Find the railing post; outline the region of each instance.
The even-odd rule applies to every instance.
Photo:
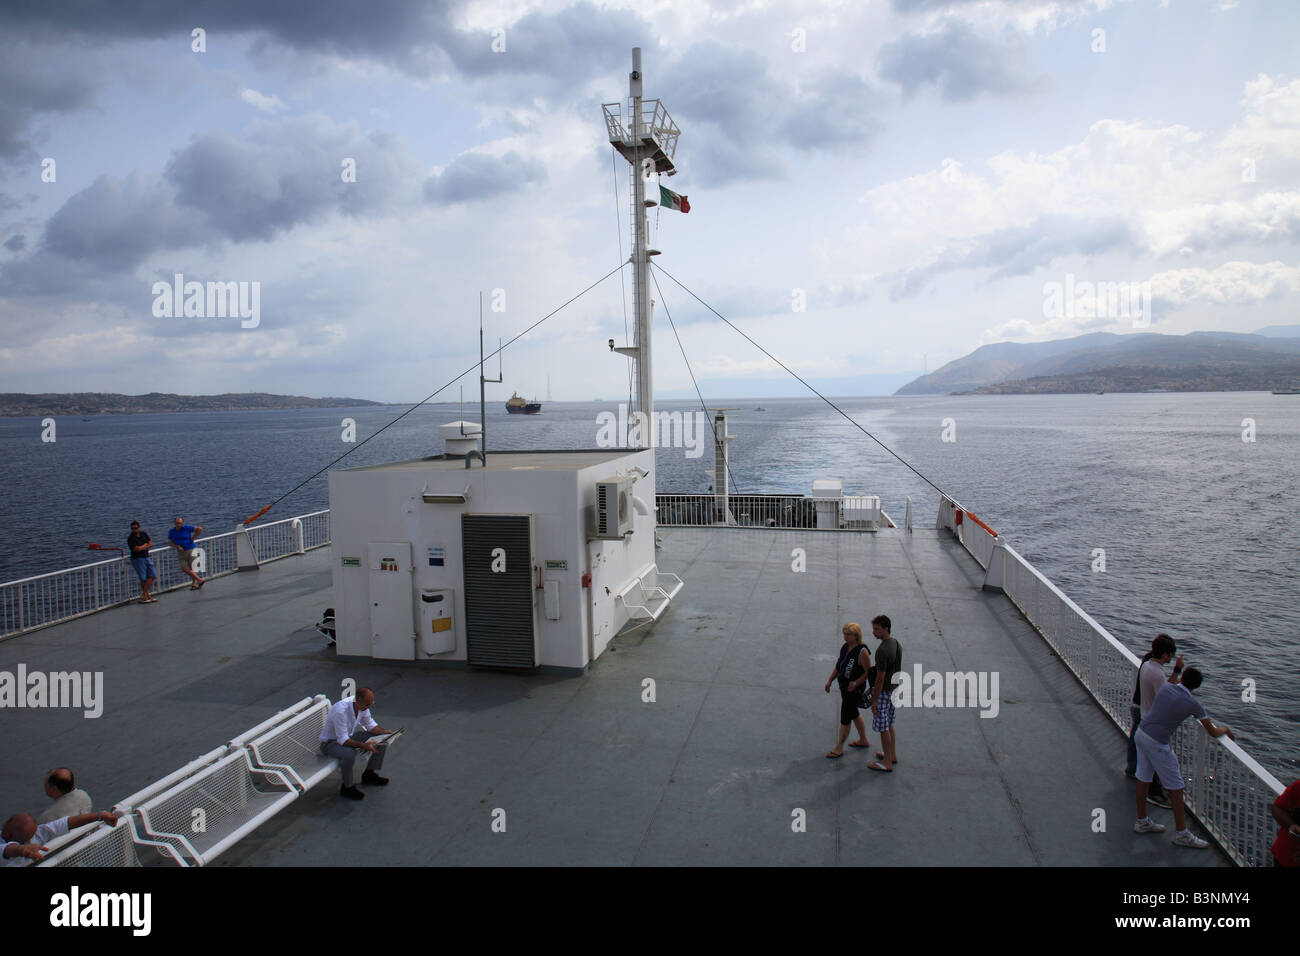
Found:
[[[300,518],[296,517],[292,520],[291,526],[293,533],[294,549],[295,553],[300,554],[305,553],[304,543],[303,526]]]
[[[235,532],[236,554],[236,564],[239,571],[259,570],[258,561],[249,536],[247,527],[241,524],[236,527]]]
[[[1007,557],[1004,544],[1000,537],[994,541],[993,548],[989,558],[982,590],[1005,593],[1006,585],[1006,561]]]

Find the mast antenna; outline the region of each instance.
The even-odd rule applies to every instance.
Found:
[[[633,306],[636,319],[634,344],[612,350],[632,358],[637,390],[636,410],[644,415],[645,427],[638,429],[640,447],[651,447],[651,423],[653,419],[652,330],[653,320],[653,303],[650,297],[649,257],[659,252],[648,248],[647,208],[659,205],[659,194],[652,200],[646,198],[647,185],[658,175],[676,173],[674,157],[680,131],[660,100],[643,100],[643,78],[640,48],[633,48],[628,103],[602,103],[609,142],[630,164],[632,186],[631,205],[633,283]]]
[[[489,382],[498,383],[503,381],[501,362],[501,352],[500,339],[498,348],[499,370],[498,379],[487,379],[484,374],[484,347],[483,310],[482,291],[479,295],[480,347],[480,421],[481,426],[483,466],[486,467],[486,416],[485,383]]]

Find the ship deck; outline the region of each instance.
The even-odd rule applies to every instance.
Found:
[[[330,548],[214,580],[200,592],[182,590],[0,642],[0,669],[103,671],[104,714],[93,720],[70,708],[6,712],[7,772],[0,784],[0,813],[43,809],[42,776],[51,766],[69,765],[100,809],[134,792],[303,697],[323,693],[336,700],[345,677],[375,690],[377,720],[408,729],[384,766],[393,783],[356,803],[339,798],[335,774],[225,853],[215,865],[447,865],[460,864],[1180,866],[1229,865],[1223,852],[1174,847],[1171,811],[1151,809],[1166,833],[1133,834],[1133,783],[1122,775],[1125,739],[1007,598],[981,590],[982,571],[956,541],[941,531],[860,533],[754,529],[661,528],[660,568],[679,574],[687,584],[657,625],[622,637],[583,675],[520,674],[404,663],[338,661],[312,625],[332,602]],[[858,620],[874,653],[869,620],[888,613],[904,651],[904,670],[999,672],[998,716],[982,719],[976,707],[897,710],[898,770],[889,775],[867,769],[876,747],[827,760],[838,726],[838,692],[824,693],[845,621]],[[792,572],[793,548],[805,549],[807,572]],[[505,833],[491,827],[497,809],[505,810]],[[642,701],[646,678],[654,680],[654,703]],[[798,809],[806,813],[806,833],[792,827]]]

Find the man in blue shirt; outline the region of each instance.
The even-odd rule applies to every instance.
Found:
[[[1167,683],[1159,689],[1150,708],[1142,718],[1135,735],[1138,754],[1136,799],[1138,819],[1133,828],[1138,833],[1161,832],[1166,828],[1149,819],[1146,806],[1148,791],[1153,775],[1157,773],[1171,799],[1177,833],[1173,841],[1176,845],[1197,848],[1206,848],[1208,843],[1192,834],[1186,826],[1186,814],[1184,802],[1184,785],[1177,756],[1171,746],[1172,736],[1181,722],[1189,716],[1196,717],[1208,733],[1215,738],[1225,735],[1235,741],[1235,737],[1227,725],[1216,726],[1208,717],[1203,707],[1190,692],[1201,686],[1204,677],[1197,668],[1187,668],[1180,683]]]
[[[182,517],[176,516],[174,520],[174,526],[168,533],[169,539],[178,551],[178,559],[182,572],[192,579],[191,590],[196,590],[201,588],[205,582],[192,569],[195,551],[195,547],[193,538],[202,532],[202,527],[184,524]]]

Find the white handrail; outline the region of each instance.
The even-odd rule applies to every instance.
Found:
[[[287,721],[305,709],[322,701],[329,700],[323,694],[302,699],[234,738],[226,743],[229,748],[244,746],[271,728]]]
[[[949,530],[986,571],[985,586],[999,588],[1050,645],[1121,732],[1127,732],[1128,704],[1140,659],[1000,537],[994,538],[973,521],[956,522],[956,513],[967,510],[946,495],[941,498],[937,526]],[[1272,819],[1266,807],[1284,788],[1279,780],[1227,737],[1211,738],[1194,728],[1182,728],[1173,740],[1188,784],[1185,794],[1188,807],[1238,865],[1267,865],[1272,837]],[[1218,755],[1226,753],[1232,760],[1219,763]],[[1206,747],[1217,743],[1223,750],[1213,752]]]
[[[137,598],[139,585],[125,555],[0,583],[0,640],[132,602]],[[239,570],[235,536],[247,532],[256,543],[259,561],[268,562],[330,544],[329,509],[318,511],[197,539],[194,544],[204,552],[204,577],[219,577]],[[148,555],[155,559],[158,575],[154,594],[188,586],[188,581],[180,572],[175,547],[169,544],[151,548]]]
[[[231,751],[225,744],[201,756],[156,782],[117,802],[114,806],[114,811],[138,809],[139,805],[167,789],[175,783],[193,774],[204,767],[227,755]]]

